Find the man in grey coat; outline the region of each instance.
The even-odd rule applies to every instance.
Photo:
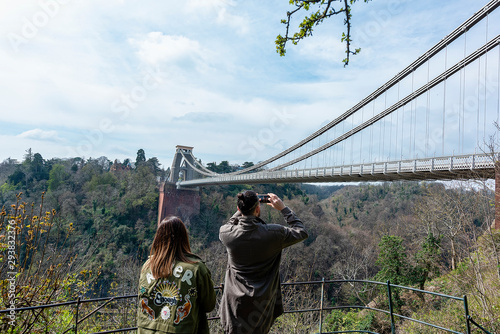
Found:
[[[303,224],[298,218],[282,201],[278,196],[272,193],[268,194],[268,205],[282,213],[288,226],[276,224],[266,224],[260,217],[260,203],[258,195],[253,190],[238,194],[237,206],[238,210],[225,225],[220,228],[219,238],[226,248],[228,253],[228,264],[225,279],[225,284],[220,309],[221,322],[226,334],[263,334],[268,333],[274,321],[283,311],[279,271],[282,249],[304,240],[308,237]]]

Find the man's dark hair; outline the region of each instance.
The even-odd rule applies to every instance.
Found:
[[[237,206],[240,211],[243,215],[247,215],[252,214],[259,202],[259,199],[256,192],[249,190],[246,191],[238,194],[237,197]]]

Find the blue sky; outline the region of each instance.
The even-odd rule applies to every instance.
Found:
[[[110,160],[128,158],[135,160],[137,149],[144,149],[148,158],[156,156],[165,168],[170,166],[176,145],[193,146],[195,155],[205,163],[224,160],[234,163],[263,160],[294,144],[344,112],[396,74],[486,4],[486,0],[429,1],[375,0],[367,4],[360,0],[353,7],[353,45],[363,49],[360,54],[351,58],[349,66],[343,68],[344,46],[339,42],[343,29],[343,17],[334,18],[317,27],[313,37],[288,47],[286,57],[280,57],[275,51],[274,39],[285,31],[280,21],[291,8],[286,0],[275,1],[197,0],[175,1],[86,0],[62,0],[16,1],[0,0],[0,162],[8,158],[21,159],[28,147],[46,158],[93,157],[107,156]]]

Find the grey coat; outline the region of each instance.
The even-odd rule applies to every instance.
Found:
[[[306,239],[308,235],[303,224],[289,208],[285,207],[281,212],[289,226],[274,224],[267,224],[259,218],[254,216],[242,216],[240,212],[235,213],[228,222],[220,228],[219,238],[228,251],[228,264],[226,273],[224,291],[221,302],[220,311],[221,320],[224,330],[229,334],[253,334],[268,333],[275,319],[283,313],[279,271],[282,249]]]

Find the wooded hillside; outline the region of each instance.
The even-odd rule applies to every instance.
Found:
[[[385,182],[387,183],[331,186],[284,184],[245,186],[215,186],[201,188],[201,213],[187,221],[193,250],[204,258],[216,284],[222,284],[227,260],[225,251],[218,240],[218,229],[236,210],[235,194],[246,189],[253,189],[260,193],[275,192],[305,223],[310,236],[305,242],[286,249],[283,254],[281,271],[283,283],[327,279],[350,279],[387,281],[423,289],[433,286],[458,295],[469,294],[478,295],[473,311],[489,329],[500,330],[498,318],[500,307],[500,238],[489,230],[494,215],[493,192],[480,183],[454,183],[451,187],[435,182]],[[19,274],[16,306],[21,307],[66,300],[78,296],[101,296],[135,293],[140,267],[148,254],[157,223],[158,187],[170,171],[162,168],[156,158],[146,159],[145,152],[140,149],[135,160],[112,161],[105,157],[94,159],[45,159],[39,154],[28,150],[22,163],[8,159],[0,164],[0,225],[2,297],[3,308],[9,308],[7,276],[6,237],[11,219],[18,225],[16,270]],[[383,333],[387,331],[387,318],[352,311],[346,314],[333,312],[325,323],[329,330],[359,329],[364,326]],[[367,304],[377,299],[377,290],[352,285],[330,287],[327,292],[328,302],[334,305]],[[424,300],[402,294],[397,296],[399,312],[408,315],[429,310]],[[291,332],[292,321],[296,333],[303,333],[311,319],[304,316],[297,318],[283,317],[276,325],[276,332]],[[308,296],[313,290],[291,294],[289,301],[296,306],[318,303]],[[280,213],[263,206],[261,218],[270,223],[283,223]],[[27,319],[20,331],[29,332],[41,325],[39,319]],[[213,170],[241,167],[222,162],[209,164]],[[449,319],[450,325],[462,326],[459,320]],[[420,333],[418,328],[409,326],[407,332]],[[8,329],[8,319],[4,318],[3,329]]]

